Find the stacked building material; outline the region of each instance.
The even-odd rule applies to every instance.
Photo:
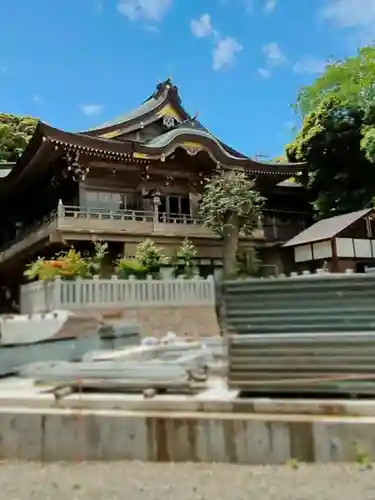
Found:
[[[202,389],[207,378],[209,364],[213,362],[212,352],[200,343],[188,344],[141,346],[112,352],[106,351],[102,354],[98,352],[86,357],[82,362],[53,362],[35,363],[21,367],[18,371],[19,376],[33,379],[37,382],[48,385],[64,384],[70,386],[78,384],[81,389],[118,390],[141,392],[150,389],[168,391],[193,391],[197,389]]]
[[[229,334],[229,386],[243,391],[268,392],[309,392],[330,393],[335,391],[357,393],[375,393],[375,274],[335,274],[321,273],[314,275],[293,276],[288,278],[249,280],[228,282],[224,284],[224,292],[226,327]]]
[[[112,349],[128,346],[139,345],[141,337],[139,325],[124,321],[113,324],[103,324],[93,317],[80,315],[66,314],[56,312],[49,315],[36,315],[30,318],[24,317],[15,317],[11,329],[8,321],[6,342],[0,342],[0,377],[15,372],[18,367],[29,363],[54,360],[66,360],[79,361],[87,352],[95,350]],[[40,327],[39,336],[37,335]]]
[[[248,392],[265,394],[278,393],[292,394],[298,393],[375,395],[375,333],[348,332],[342,333],[326,333],[282,334],[240,335],[230,337],[229,348],[229,388]]]

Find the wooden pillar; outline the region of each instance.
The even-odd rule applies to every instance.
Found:
[[[272,232],[275,239],[276,241],[278,238],[277,224],[276,217],[274,216],[272,216]]]
[[[153,206],[154,218],[154,224],[158,224],[159,220],[159,206],[161,202],[161,198],[160,200],[161,195],[159,191],[155,191],[152,195]]]
[[[190,216],[194,218],[198,216],[199,208],[199,203],[202,195],[194,193],[189,193],[190,209]]]
[[[332,260],[331,261],[331,272],[335,272],[333,273],[339,272],[339,261],[337,253],[337,249],[336,238],[332,238],[331,241]]]

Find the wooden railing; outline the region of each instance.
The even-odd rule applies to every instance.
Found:
[[[74,232],[104,233],[124,234],[124,232],[134,234],[149,235],[152,239],[153,235],[185,238],[218,238],[209,228],[203,226],[200,219],[189,215],[137,210],[125,210],[95,209],[78,206],[65,206],[60,202],[57,209],[49,215],[18,232],[15,237],[0,248],[0,262],[3,262],[18,252],[43,239],[48,238],[55,232],[71,234],[74,240]],[[296,223],[281,223],[276,220],[269,221],[268,217],[264,223],[260,223],[253,233],[253,238],[257,240],[284,242],[296,235],[302,230],[303,226]]]
[[[127,221],[148,222],[182,224],[192,224],[197,225],[201,224],[201,220],[186,214],[181,214],[158,212],[139,210],[116,210],[88,208],[75,206],[67,206],[59,205],[59,209],[58,211],[59,217],[63,217],[79,219],[90,219],[113,220]]]
[[[127,221],[150,222],[154,222],[154,211],[129,210],[118,210],[114,211],[107,209],[95,209],[77,206],[69,206],[59,205],[58,212],[58,217],[61,218],[87,219],[114,220]]]
[[[214,279],[210,277],[206,279],[195,278],[197,279],[139,280],[131,279],[127,280],[94,278],[85,280],[81,279],[70,281],[65,281],[58,279],[51,281],[38,281],[21,286],[21,314],[43,313],[54,310],[81,310],[91,308],[111,308],[116,307],[127,308],[139,306],[152,307],[168,307],[190,305],[214,305]]]

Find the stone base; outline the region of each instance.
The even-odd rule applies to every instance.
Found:
[[[185,306],[183,307],[164,307],[140,308],[126,309],[122,310],[122,318],[138,323],[143,335],[149,336],[163,337],[169,330],[181,336],[193,337],[202,337],[219,335],[220,331],[214,307],[212,306]]]

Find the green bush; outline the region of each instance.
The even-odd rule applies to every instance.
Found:
[[[132,260],[124,258],[122,258],[117,261],[115,269],[117,275],[119,279],[128,279],[131,275],[139,279],[146,279],[147,275],[148,275],[149,271],[144,265],[136,260]]]
[[[191,241],[187,238],[185,238],[182,243],[180,247],[172,260],[173,268],[173,273],[176,278],[183,275],[187,278],[193,277],[195,271],[194,258],[197,254],[197,250]]]
[[[158,272],[162,266],[169,264],[169,259],[162,253],[163,248],[158,248],[152,240],[146,239],[140,243],[137,247],[136,254],[136,260],[140,263],[151,272]]]

